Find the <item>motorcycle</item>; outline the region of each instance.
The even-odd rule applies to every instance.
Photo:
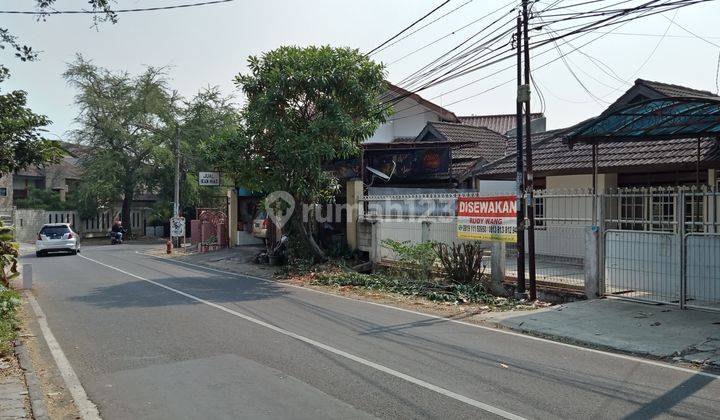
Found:
[[[112,245],[122,244],[123,242],[122,236],[117,234],[119,233],[117,232],[112,232],[112,230],[109,234],[111,242],[111,246]],[[121,232],[124,237],[126,230],[124,230]]]

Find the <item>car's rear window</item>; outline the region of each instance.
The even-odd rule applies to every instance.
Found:
[[[41,229],[40,233],[47,236],[62,235],[63,235],[70,232],[70,231],[69,227],[65,226],[45,226]]]

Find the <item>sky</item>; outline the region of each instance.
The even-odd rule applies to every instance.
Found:
[[[188,98],[207,86],[217,86],[226,94],[235,96],[240,104],[242,97],[232,79],[246,70],[247,57],[285,45],[317,45],[348,46],[367,52],[438,5],[441,0],[306,0],[237,0],[231,3],[163,11],[120,14],[118,24],[104,23],[95,28],[89,15],[55,15],[38,22],[33,16],[0,14],[0,24],[40,53],[39,61],[20,63],[8,50],[0,51],[0,59],[11,71],[11,78],[0,87],[4,91],[19,89],[27,91],[29,105],[35,112],[47,115],[53,122],[48,128],[48,138],[69,139],[77,112],[74,100],[75,91],[61,76],[77,53],[107,69],[140,73],[145,66],[166,66],[171,86]],[[586,46],[567,56],[567,67],[561,59],[532,72],[544,99],[544,110],[549,129],[564,127],[596,115],[631,86],[636,77],[716,92],[720,47],[720,1],[713,1],[632,22]],[[395,83],[464,40],[489,21],[481,21],[462,30],[456,30],[495,9],[510,10],[509,0],[452,0],[425,22],[452,13],[371,58],[387,64],[388,80]],[[488,73],[513,63],[508,62],[493,69],[482,70],[424,91],[419,94],[460,115],[515,113],[514,68],[487,78]],[[152,7],[196,2],[200,0],[116,0],[116,8]],[[31,10],[35,0],[0,0],[0,10]],[[86,0],[57,0],[55,8],[59,10],[77,10],[86,7]],[[558,55],[555,49],[530,61],[538,67]],[[542,110],[538,94],[533,91],[532,111]],[[447,37],[404,59],[405,55],[443,36]],[[697,39],[672,23],[672,19],[706,40]],[[547,7],[549,0],[540,0],[535,8]],[[583,81],[584,87],[577,82],[568,67]],[[503,82],[509,83],[482,93]],[[581,0],[562,1],[568,5]],[[561,44],[566,52],[571,48]]]

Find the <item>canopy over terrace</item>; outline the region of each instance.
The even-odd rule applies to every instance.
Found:
[[[702,137],[720,137],[720,100],[707,98],[687,97],[670,97],[642,101],[619,108],[611,108],[596,117],[579,124],[563,134],[563,140],[571,149],[575,143],[592,144],[593,162],[593,191],[596,195],[597,163],[597,144],[603,142],[642,141],[652,141],[691,138],[698,138],[698,159],[697,172],[699,181],[700,141]],[[597,211],[593,211],[594,222]],[[595,199],[592,207],[596,210]]]

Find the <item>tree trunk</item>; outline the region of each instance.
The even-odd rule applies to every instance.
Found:
[[[130,206],[133,198],[131,194],[125,193],[122,204],[121,217],[121,221],[123,222],[123,226],[127,231],[127,235],[131,234],[132,225],[131,216],[130,212],[131,210]]]
[[[301,219],[300,224],[301,231],[305,239],[309,245],[312,252],[316,259],[320,262],[324,262],[328,260],[327,256],[320,246],[318,245],[313,236],[309,230],[306,224]]]

